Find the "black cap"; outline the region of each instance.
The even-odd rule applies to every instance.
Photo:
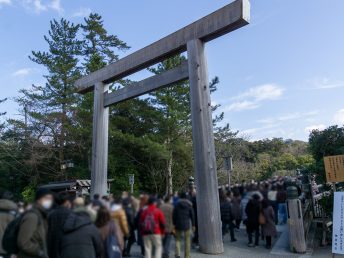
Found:
[[[45,196],[48,195],[52,195],[52,192],[47,188],[38,188],[36,192],[35,199],[36,200],[40,199]]]

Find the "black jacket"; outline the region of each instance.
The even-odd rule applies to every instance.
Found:
[[[195,225],[195,221],[193,209],[192,204],[191,202],[185,199],[180,199],[176,205],[173,211],[173,223],[177,231],[178,230],[185,231],[190,229],[191,223],[193,227]]]
[[[260,204],[257,200],[251,199],[248,203],[246,207],[245,211],[247,215],[247,226],[251,228],[254,228],[259,227],[259,220],[260,208]]]
[[[64,225],[68,217],[72,212],[71,210],[64,207],[58,207],[58,208],[50,213],[48,217],[48,242],[47,240],[49,258],[60,258],[61,256],[61,252],[60,247],[62,238],[64,233],[63,230]]]
[[[229,200],[223,200],[225,201],[220,201],[220,205],[221,221],[223,222],[227,222],[227,223],[232,221],[233,220],[231,204]]]
[[[79,212],[77,213],[71,213],[68,217],[63,227],[64,235],[62,239],[61,246],[62,251],[60,256],[63,258],[74,258],[78,257],[87,258],[96,258],[101,257],[102,249],[102,242],[100,234],[98,230],[95,225],[91,221],[89,215],[85,212]]]

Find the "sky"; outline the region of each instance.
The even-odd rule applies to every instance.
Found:
[[[221,105],[218,111],[226,113],[223,123],[229,123],[231,128],[251,140],[278,137],[289,139],[307,140],[311,129],[322,129],[335,124],[344,125],[344,27],[344,0],[251,0],[251,24],[208,43],[206,49],[208,61],[209,79],[218,76],[220,80],[218,91],[212,94],[212,102]],[[172,1],[150,0],[105,0],[101,1],[85,0],[0,0],[0,99],[8,97],[8,101],[0,105],[0,112],[7,111],[7,118],[18,117],[18,107],[12,99],[18,95],[18,89],[28,88],[33,84],[44,85],[44,68],[31,62],[28,57],[32,50],[47,50],[47,45],[43,37],[49,31],[49,20],[65,17],[75,23],[81,22],[91,12],[96,12],[103,16],[105,26],[109,33],[114,34],[131,46],[130,50],[120,54],[121,58],[228,4],[231,0],[176,0]],[[131,78],[138,79],[148,73],[141,73]]]

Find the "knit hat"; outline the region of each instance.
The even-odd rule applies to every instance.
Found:
[[[47,195],[52,195],[52,192],[47,188],[38,188],[35,195],[35,200],[38,200]]]

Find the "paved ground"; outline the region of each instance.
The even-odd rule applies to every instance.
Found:
[[[224,245],[225,251],[223,254],[214,256],[215,255],[206,255],[201,253],[196,250],[192,250],[191,258],[312,258],[310,257],[319,258],[332,258],[330,247],[320,248],[315,248],[315,250],[310,250],[305,254],[294,254],[289,251],[288,238],[288,232],[286,226],[279,226],[278,229],[279,234],[277,238],[273,241],[273,247],[270,251],[265,248],[265,241],[261,241],[259,246],[252,248],[247,247],[247,238],[246,233],[244,229],[240,229],[236,234],[237,242],[231,243],[228,234],[224,239]],[[139,250],[137,246],[133,247],[132,257],[141,257],[139,254]],[[173,250],[170,257],[173,258],[174,255]],[[173,242],[171,248],[174,249],[174,244]]]

